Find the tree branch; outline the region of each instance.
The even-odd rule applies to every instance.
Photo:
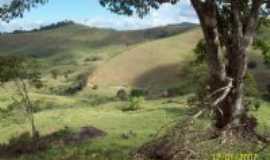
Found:
[[[244,34],[247,45],[250,43],[250,39],[251,39],[255,36],[257,24],[258,22],[260,9],[262,6],[264,2],[264,0],[252,0],[252,5],[251,9],[250,14],[248,17],[246,27],[244,29]]]
[[[213,92],[214,94],[218,94],[216,93],[223,91],[222,95],[221,95],[217,98],[216,99],[211,105],[214,106],[216,106],[226,98],[230,92],[233,87],[233,79],[229,78],[228,79],[228,84],[226,86],[219,89]]]
[[[243,37],[243,24],[241,16],[241,12],[240,5],[241,7],[240,1],[236,0],[231,0],[231,6],[232,22],[232,31],[233,39],[232,39],[235,43],[233,44],[236,44],[241,45],[241,41]]]

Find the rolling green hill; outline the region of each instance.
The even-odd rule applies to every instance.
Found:
[[[184,33],[171,37],[159,40],[139,44],[132,48],[115,57],[106,63],[100,66],[89,78],[89,83],[108,86],[124,86],[147,87],[154,88],[165,85],[169,86],[178,83],[183,79],[183,75],[181,75],[181,69],[191,60],[193,56],[192,51],[195,45],[202,35],[199,29],[194,29]]]
[[[191,25],[185,24],[174,25],[143,30],[127,31],[118,31],[110,29],[106,29],[92,28],[85,26],[77,24],[69,24],[64,26],[50,29],[32,32],[28,32],[15,34],[5,34],[0,37],[0,55],[14,54],[29,55],[33,57],[40,58],[47,58],[55,56],[59,54],[65,54],[65,56],[80,56],[80,54],[91,54],[91,51],[99,49],[110,46],[128,46],[136,43],[140,43],[146,41],[166,37],[180,33],[192,27]],[[78,53],[78,50],[82,52]]]

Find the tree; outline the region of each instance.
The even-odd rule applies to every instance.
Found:
[[[26,58],[11,56],[7,56],[3,57],[0,57],[0,84],[1,84],[3,88],[5,83],[13,83],[16,90],[17,95],[11,98],[14,100],[17,105],[22,106],[27,118],[29,121],[31,125],[32,135],[33,139],[34,139],[38,138],[39,134],[39,133],[36,128],[34,116],[34,107],[33,103],[29,94],[29,85],[33,86],[36,88],[41,88],[42,84],[40,78],[40,73],[36,71],[36,66],[33,62]]]
[[[211,102],[210,106],[215,109],[216,117],[216,121],[215,126],[219,129],[223,129],[231,125],[236,127],[245,126],[245,124],[248,120],[246,110],[243,101],[243,79],[246,73],[247,63],[247,51],[248,47],[253,41],[256,34],[256,29],[259,23],[259,18],[269,16],[270,0],[190,0],[199,18],[205,41],[207,53],[206,57],[209,70],[209,92],[211,95]],[[166,3],[175,4],[181,0],[100,0],[101,5],[118,14],[127,15],[138,14],[141,18],[148,13],[152,9],[157,9],[162,5]],[[17,0],[13,0],[15,5],[8,6],[0,8],[0,15],[2,19],[14,17],[22,14],[20,13],[34,4],[40,3],[41,0],[27,0],[23,1]]]

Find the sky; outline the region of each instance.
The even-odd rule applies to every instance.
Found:
[[[52,23],[65,20],[72,20],[78,23],[94,27],[111,28],[119,30],[130,30],[148,28],[152,27],[178,23],[184,22],[188,22],[197,23],[198,21],[195,13],[193,9],[190,4],[189,0],[181,0],[178,4],[174,5],[168,4],[163,5],[157,10],[151,10],[148,16],[142,19],[134,15],[130,17],[117,15],[100,6],[99,0],[50,0],[47,4],[36,7],[25,13],[23,18],[17,18],[8,23],[0,21],[0,32],[10,32],[19,29],[29,30]],[[13,0],[0,0],[0,5],[11,1]]]

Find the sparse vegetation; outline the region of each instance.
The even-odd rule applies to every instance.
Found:
[[[148,93],[145,89],[135,88],[131,90],[130,93],[130,97],[143,97],[147,96],[147,92]]]
[[[94,62],[102,60],[102,57],[97,56],[93,56],[93,57],[84,58],[86,59],[83,61],[88,62]]]
[[[57,79],[60,74],[59,70],[55,69],[53,70],[51,70],[51,75],[53,79]]]
[[[254,44],[255,48],[261,50],[262,53],[264,57],[264,60],[265,64],[269,65],[270,63],[270,45],[268,43],[261,39],[257,39]]]
[[[126,111],[136,111],[142,108],[143,108],[144,102],[144,97],[131,97],[128,102],[128,105],[121,110]]]
[[[258,86],[257,88],[257,83],[253,76],[250,72],[246,72],[248,73],[246,74],[244,79],[245,87],[244,92],[245,96],[252,97],[258,97],[259,95]]]
[[[116,97],[123,101],[127,101],[129,97],[128,98],[128,94],[126,90],[122,89],[121,89],[117,91]]]

